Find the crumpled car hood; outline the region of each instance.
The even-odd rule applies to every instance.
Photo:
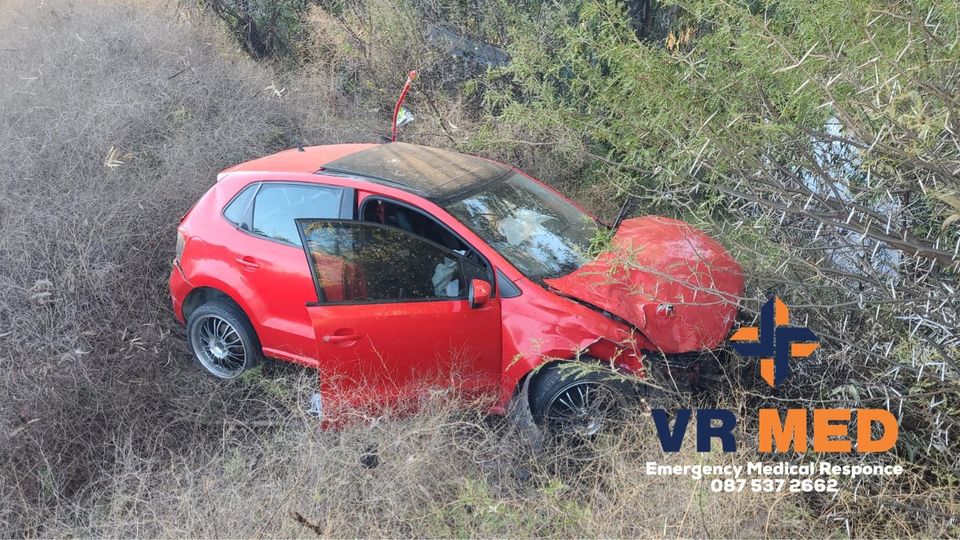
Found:
[[[613,238],[611,248],[576,271],[563,277],[545,280],[546,284],[565,294],[607,311],[635,326],[663,353],[679,353],[716,348],[723,342],[735,319],[738,300],[743,295],[744,281],[741,267],[721,245],[698,229],[681,221],[664,217],[648,216],[624,221]]]

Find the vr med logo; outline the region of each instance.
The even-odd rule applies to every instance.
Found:
[[[732,348],[741,355],[748,357],[755,356],[760,357],[760,376],[773,388],[783,383],[791,374],[790,358],[804,358],[810,356],[819,346],[819,341],[816,335],[806,327],[789,326],[789,308],[777,297],[772,297],[761,309],[759,327],[743,327],[736,331],[730,339]]]
[[[787,409],[782,419],[779,409],[758,409],[758,447],[761,452],[806,452],[808,448],[808,431],[812,433],[812,451],[826,453],[850,453],[856,441],[856,451],[862,453],[887,451],[895,445],[899,433],[896,418],[886,409],[812,409],[812,422],[808,425],[808,409]],[[731,336],[731,347],[743,356],[760,357],[760,377],[772,387],[780,386],[791,374],[791,359],[809,357],[819,346],[819,339],[810,329],[789,325],[789,308],[777,297],[771,297],[761,309],[759,327],[742,327]],[[710,452],[713,438],[719,439],[724,452],[736,451],[736,440],[734,435],[737,419],[733,412],[725,409],[701,409],[696,412],[697,452]],[[653,409],[652,415],[663,450],[667,452],[679,451],[690,420],[694,413],[692,409],[681,409],[675,412],[676,419],[671,431],[669,414],[663,409]],[[856,416],[855,438],[850,439],[849,424]],[[874,423],[883,427],[879,438],[873,439]]]

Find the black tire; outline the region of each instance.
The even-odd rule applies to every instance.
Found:
[[[632,384],[621,376],[596,364],[565,362],[546,366],[534,373],[529,388],[529,398],[531,413],[538,426],[550,435],[589,439],[614,426],[638,401],[638,393]],[[597,401],[597,406],[591,410],[589,404],[593,391],[593,399]],[[581,397],[584,402],[578,402]]]
[[[234,305],[220,300],[215,300],[197,307],[190,315],[187,325],[188,341],[196,361],[206,371],[219,379],[233,379],[259,364],[262,358],[262,351],[260,343],[253,328],[245,314]]]

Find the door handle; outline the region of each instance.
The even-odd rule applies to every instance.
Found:
[[[350,334],[348,335],[326,335],[322,337],[323,342],[328,343],[342,343],[356,341],[360,339],[360,335]]]
[[[259,268],[259,265],[253,257],[247,256],[236,258],[237,262],[248,269],[255,269]]]

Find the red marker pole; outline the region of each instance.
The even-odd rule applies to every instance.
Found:
[[[391,142],[396,142],[397,134],[397,120],[399,112],[413,81],[417,78],[417,70],[412,70],[408,72],[407,78],[393,112]]]

